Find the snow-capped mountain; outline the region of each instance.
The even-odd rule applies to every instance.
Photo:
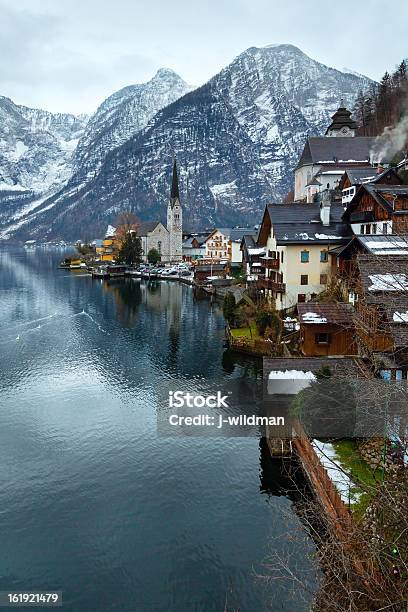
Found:
[[[77,181],[81,182],[94,176],[109,152],[125,142],[146,126],[151,118],[160,110],[185,94],[191,89],[183,79],[170,69],[161,68],[149,82],[125,87],[106,99],[91,118],[82,137],[79,142],[74,155],[74,172]]]
[[[274,45],[264,48],[249,48],[205,85],[185,95],[145,120],[145,127],[130,138],[120,109],[131,108],[126,90],[122,90],[123,101],[113,96],[89,123],[86,133],[91,129],[92,121],[103,126],[105,113],[109,129],[93,129],[99,136],[89,138],[85,134],[75,154],[75,174],[63,190],[36,209],[34,217],[28,215],[18,235],[39,237],[90,238],[101,235],[107,223],[113,222],[120,211],[132,209],[140,219],[165,218],[172,161],[175,155],[179,161],[182,201],[186,225],[193,226],[217,224],[230,225],[257,221],[266,202],[281,199],[293,184],[292,172],[307,135],[323,133],[342,98],[351,107],[359,89],[367,87],[368,79],[330,68],[312,59],[292,45]],[[123,127],[116,132],[118,123]]]
[[[40,210],[49,205],[44,203],[54,194],[63,188],[70,178],[69,190],[76,189],[94,177],[109,152],[119,146],[140,131],[156,113],[191,89],[174,71],[162,67],[148,83],[131,85],[116,92],[105,100],[91,118],[49,113],[16,105],[6,98],[0,98],[0,119],[5,113],[5,119],[0,127],[0,225],[7,226],[13,231],[25,225],[25,218],[36,218]],[[2,135],[1,126],[6,137]]]
[[[87,118],[83,116],[78,117],[68,114],[57,114],[14,104],[10,99],[0,96],[0,191],[32,191],[38,194],[46,192],[54,186],[59,186],[71,176],[70,160],[85,126]]]

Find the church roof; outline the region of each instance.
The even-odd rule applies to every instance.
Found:
[[[176,200],[174,199],[179,199],[179,188],[178,179],[177,166],[176,159],[174,159],[173,170],[172,179],[171,192],[170,197],[171,201]]]
[[[334,164],[338,166],[342,164],[346,165],[361,164],[367,165],[369,163],[370,151],[374,143],[375,137],[344,137],[340,138],[320,137],[309,137],[306,143],[297,166],[299,168],[305,165],[320,164]]]
[[[148,235],[149,233],[153,232],[156,227],[160,224],[160,221],[156,220],[157,221],[150,221],[144,222],[139,224],[137,228],[137,235],[140,237],[144,237]]]
[[[357,129],[357,123],[353,120],[351,116],[351,112],[345,107],[341,106],[332,117],[332,122],[326,131],[326,135],[330,130],[339,130],[344,127],[347,127],[353,130]]]

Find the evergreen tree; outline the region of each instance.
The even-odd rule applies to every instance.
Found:
[[[223,303],[223,314],[228,323],[231,324],[233,323],[235,317],[236,301],[234,296],[232,292],[228,291],[225,295]]]
[[[118,262],[123,263],[129,266],[134,265],[139,265],[142,260],[143,253],[140,239],[135,232],[129,231],[125,236],[122,242],[118,255]]]
[[[154,265],[158,263],[161,259],[161,258],[160,254],[156,248],[151,248],[148,253],[147,256],[148,262]]]

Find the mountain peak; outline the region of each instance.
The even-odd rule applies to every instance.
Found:
[[[169,68],[163,67],[158,69],[156,73],[152,79],[152,81],[166,79],[170,78],[180,80],[182,80],[180,76],[173,70]]]

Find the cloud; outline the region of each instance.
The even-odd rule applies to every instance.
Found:
[[[208,0],[204,2],[151,0],[21,0],[0,0],[1,21],[0,40],[0,94],[8,96],[19,103],[57,110],[78,112],[94,110],[103,99],[114,91],[131,83],[142,82],[151,77],[159,67],[169,66],[192,84],[202,84],[247,47],[288,42],[296,45],[315,59],[336,67],[348,66],[352,69],[378,79],[386,68],[390,69],[405,56],[405,24],[408,18],[408,5],[399,6],[399,20],[384,21],[381,0],[367,0],[361,6],[353,0],[343,0],[342,14],[352,14],[354,19],[341,23],[327,11],[327,4],[321,0],[294,0],[283,6],[281,0]],[[382,39],[387,41],[379,55],[372,52],[378,45],[378,32],[381,27]],[[361,36],[361,22],[364,22],[364,45]]]

